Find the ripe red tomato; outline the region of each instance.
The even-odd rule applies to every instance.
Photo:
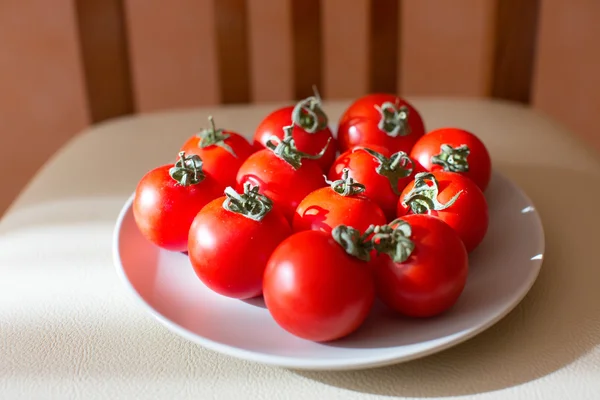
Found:
[[[187,140],[181,148],[186,154],[196,154],[202,158],[204,171],[218,181],[223,187],[234,186],[237,172],[242,163],[252,154],[254,150],[251,144],[242,136],[236,132],[220,129],[216,129],[212,116],[208,116],[211,126],[209,129],[204,129]]]
[[[427,214],[438,217],[454,229],[462,240],[468,252],[474,250],[482,241],[487,231],[488,225],[488,206],[483,193],[473,181],[462,175],[451,172],[438,171],[433,173],[427,172],[417,174],[414,181],[409,184],[403,191],[398,202],[398,216],[403,216],[407,214]]]
[[[283,139],[283,128],[293,123],[294,127],[292,134],[298,149],[308,154],[318,154],[327,144],[327,149],[321,158],[317,161],[322,170],[326,172],[334,160],[337,152],[337,144],[328,125],[328,118],[321,108],[320,97],[316,94],[301,101],[295,106],[290,106],[279,109],[271,113],[261,122],[256,130],[254,138],[254,146],[257,151],[266,147],[267,143],[273,136]]]
[[[184,152],[179,152],[180,158],[174,165],[165,165],[149,171],[140,181],[137,186],[133,203],[133,214],[137,225],[143,236],[158,246],[167,250],[183,252],[187,250],[188,231],[196,214],[208,203],[223,194],[223,187],[209,175],[204,174],[202,168],[202,160],[196,155],[186,156]]]
[[[433,317],[451,308],[457,301],[464,289],[468,273],[468,255],[463,243],[454,230],[438,218],[426,215],[407,215],[378,231],[373,237],[375,249],[380,254],[371,262],[378,296],[388,307],[404,315],[414,317]]]
[[[338,141],[339,149],[343,152],[356,146],[364,146],[368,147],[372,145],[384,147],[391,152],[403,151],[408,153],[419,138],[424,134],[425,130],[422,118],[414,107],[405,100],[392,94],[378,94],[367,95],[356,100],[344,113],[340,119],[338,130]]]
[[[339,225],[351,226],[361,232],[365,232],[370,225],[381,225],[386,223],[386,218],[383,212],[376,202],[363,195],[365,188],[362,184],[353,180],[349,175],[349,169],[344,169],[341,179],[330,183],[330,187],[323,187],[312,192],[303,199],[297,208],[293,220],[293,228],[295,232],[306,230],[321,230],[329,234],[333,228]]]
[[[293,137],[291,136],[292,126],[287,126],[284,139],[280,139],[276,146],[273,141],[268,142],[269,148],[261,150],[251,155],[240,168],[237,175],[238,189],[248,182],[260,188],[260,193],[265,195],[273,201],[275,208],[279,209],[290,222],[298,205],[304,197],[313,191],[325,185],[322,171],[314,159],[320,155],[310,155],[301,152],[296,148]]]
[[[251,298],[261,294],[263,274],[269,257],[278,244],[292,233],[289,224],[277,210],[271,209],[273,203],[267,198],[259,194],[257,188],[247,184],[244,188],[244,194],[240,195],[228,187],[225,196],[211,202],[200,211],[194,220],[189,232],[189,258],[196,274],[208,288],[224,296],[241,299]]]
[[[345,168],[349,169],[349,176],[365,186],[364,195],[375,201],[382,209],[388,220],[395,218],[398,199],[402,190],[413,178],[416,173],[423,171],[422,167],[415,163],[403,152],[391,154],[385,149],[373,146],[373,148],[357,147],[342,154],[335,162],[329,172],[328,176],[329,180],[339,180]]]
[[[275,249],[268,262],[263,281],[265,304],[276,322],[287,331],[304,339],[321,342],[334,340],[352,333],[363,323],[373,304],[375,295],[373,281],[368,263],[358,258],[369,260],[369,251],[362,247],[364,239],[357,230],[342,225],[335,228],[331,234],[312,230],[295,233],[284,241]]]
[[[430,132],[417,141],[409,155],[429,171],[443,171],[460,173],[470,178],[479,186],[482,191],[486,191],[491,175],[491,161],[490,156],[483,142],[475,135],[465,130],[454,128],[442,128]]]

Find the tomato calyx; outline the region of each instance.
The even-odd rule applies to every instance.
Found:
[[[315,86],[313,86],[314,95],[306,98],[297,103],[292,112],[292,119],[293,123],[299,126],[309,134],[313,134],[326,128],[328,124],[328,118],[321,107],[321,98]]]
[[[329,181],[325,176],[325,182],[330,185],[331,189],[337,193],[343,196],[350,196],[357,195],[364,192],[366,188],[362,183],[356,182],[353,178],[349,176],[349,168],[343,168],[342,175],[341,179],[333,181]]]
[[[406,136],[410,134],[411,130],[408,124],[409,110],[407,106],[400,106],[399,108],[397,103],[385,102],[382,104],[373,106],[378,110],[381,115],[381,118],[378,124],[378,128],[389,136],[391,137]]]
[[[441,152],[438,154],[431,157],[432,164],[436,164],[443,167],[444,171],[455,172],[468,172],[469,170],[468,157],[470,153],[470,150],[468,146],[464,144],[456,147],[453,147],[447,144],[441,144],[440,148]]]
[[[445,204],[440,203],[437,198],[439,193],[439,189],[437,180],[433,174],[429,172],[418,173],[415,177],[414,186],[403,198],[402,203],[405,206],[409,206],[414,214],[425,214],[431,211],[438,211],[446,209],[454,204],[454,203],[463,191],[462,190],[457,193]],[[427,182],[428,180],[432,182],[431,186]]]
[[[197,155],[186,156],[184,150],[179,153],[179,158],[175,164],[169,170],[169,176],[182,186],[188,186],[197,184],[203,181],[205,177],[202,168],[203,162],[201,158]]]
[[[292,132],[294,127],[294,122],[292,125],[284,127],[284,138],[282,139],[274,136],[266,142],[266,147],[272,151],[277,156],[288,163],[295,169],[299,169],[302,165],[302,159],[310,159],[315,160],[322,157],[330,144],[331,136],[321,151],[316,154],[309,154],[298,150],[295,144],[295,141],[292,136]]]
[[[396,195],[400,195],[400,191],[398,187],[398,183],[399,179],[407,177],[411,175],[414,169],[414,163],[406,153],[401,151],[393,154],[388,158],[377,151],[364,147],[354,149],[353,151],[362,150],[374,157],[379,163],[379,167],[376,167],[376,172],[389,180],[392,190]]]
[[[204,148],[212,146],[217,146],[222,148],[237,158],[237,156],[233,149],[224,141],[230,137],[230,135],[225,133],[223,129],[216,129],[213,117],[209,116],[208,118],[211,125],[211,127],[207,129],[202,129],[197,135],[200,139],[198,144],[200,148]]]
[[[394,262],[399,263],[405,262],[410,256],[415,248],[415,243],[409,238],[412,234],[412,228],[409,223],[401,219],[397,219],[388,224],[375,227],[372,239],[374,249],[380,254],[386,254],[390,256]]]
[[[366,262],[370,261],[370,252],[373,248],[373,242],[367,238],[373,233],[375,226],[371,226],[361,235],[360,231],[352,227],[344,225],[338,225],[332,230],[331,234],[333,238],[346,252],[348,254]]]
[[[222,205],[224,209],[241,215],[255,221],[261,221],[268,213],[272,209],[273,203],[271,199],[264,195],[259,193],[259,186],[253,186],[249,181],[243,184],[244,191],[242,195],[238,194],[232,187],[226,187],[225,192],[226,198]]]

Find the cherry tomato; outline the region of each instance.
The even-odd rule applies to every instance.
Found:
[[[300,152],[296,147],[292,135],[292,126],[288,126],[284,137],[276,146],[272,140],[267,143],[268,148],[259,151],[251,155],[239,169],[237,177],[238,189],[242,187],[244,183],[248,182],[260,187],[260,192],[270,198],[274,204],[286,217],[291,222],[297,206],[306,195],[319,188],[326,185],[320,168],[315,161],[325,150],[315,156]]]
[[[365,232],[370,225],[381,225],[386,223],[386,218],[383,212],[376,202],[361,194],[365,190],[365,186],[349,177],[349,170],[344,168],[342,178],[333,182],[329,182],[331,186],[318,189],[307,195],[297,207],[293,221],[293,229],[297,232],[305,230],[321,230],[329,234],[333,228],[339,225],[351,226],[361,232]]]
[[[364,261],[369,259],[369,251],[361,246],[364,241],[357,230],[342,225],[335,228],[331,234],[312,230],[295,233],[280,244],[270,257],[264,276],[264,299],[267,307],[276,322],[287,331],[304,339],[321,342],[334,340],[350,334],[362,324],[371,309],[375,296],[373,280],[368,262]]]
[[[356,100],[344,113],[340,119],[338,131],[338,141],[339,149],[343,152],[356,146],[381,146],[392,152],[402,151],[409,153],[416,141],[424,134],[425,130],[422,118],[414,107],[405,100],[392,94],[378,94],[367,95]]]
[[[188,232],[195,216],[205,205],[223,193],[223,187],[209,175],[204,174],[202,168],[202,160],[196,155],[186,156],[184,152],[179,152],[180,158],[174,165],[165,165],[152,170],[141,179],[137,186],[133,203],[133,214],[137,225],[144,237],[158,246],[168,250],[182,252],[187,250],[187,244]]]
[[[254,138],[254,146],[257,151],[266,147],[267,143],[273,136],[283,139],[283,128],[293,123],[294,127],[292,134],[297,146],[298,150],[312,155],[317,154],[327,145],[326,151],[317,162],[324,173],[328,170],[335,158],[337,150],[337,145],[328,126],[328,118],[321,108],[320,97],[316,94],[301,101],[295,106],[290,106],[279,109],[271,113],[261,122],[256,130]]]
[[[357,147],[342,154],[335,162],[329,172],[328,176],[329,180],[336,180],[341,177],[344,169],[349,169],[349,176],[365,186],[364,195],[375,201],[382,209],[388,220],[395,218],[397,205],[399,196],[404,187],[411,181],[416,173],[423,171],[422,167],[415,163],[403,152],[399,152],[392,155],[385,149],[373,146],[368,148]]]
[[[422,165],[427,171],[443,171],[460,173],[470,178],[479,186],[482,191],[486,191],[491,175],[491,161],[490,156],[483,142],[475,135],[465,130],[454,128],[442,128],[430,132],[419,139],[411,151],[410,156]]]
[[[462,240],[468,252],[474,250],[484,238],[488,227],[488,206],[483,193],[473,181],[462,175],[451,172],[438,171],[433,173],[427,172],[417,174],[414,181],[409,184],[403,191],[398,202],[398,216],[403,216],[407,214],[427,214],[438,217],[454,229]]]
[[[266,197],[259,194],[257,188],[247,184],[244,188],[244,194],[240,195],[231,188],[226,188],[226,196],[216,199],[203,208],[195,218],[189,232],[189,258],[196,274],[208,288],[224,296],[241,299],[251,298],[261,294],[263,274],[269,257],[278,244],[292,233],[288,221],[276,210],[272,209],[272,202]]]
[[[186,154],[196,154],[202,158],[204,171],[210,175],[220,183],[223,187],[234,186],[237,172],[242,163],[252,154],[254,150],[251,144],[242,136],[236,132],[220,129],[216,129],[212,116],[209,116],[211,127],[201,131],[187,140],[181,148]]]
[[[371,262],[378,296],[388,307],[404,315],[414,317],[433,317],[451,308],[457,301],[464,289],[468,273],[468,254],[460,238],[452,228],[438,218],[426,215],[407,215],[385,227],[373,236],[374,246],[379,255]]]

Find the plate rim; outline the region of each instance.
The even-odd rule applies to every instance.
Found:
[[[128,278],[121,261],[119,245],[123,222],[132,207],[135,192],[131,194],[119,212],[113,231],[112,244],[112,258],[117,274],[129,293],[138,304],[170,331],[192,342],[214,351],[242,360],[291,369],[304,370],[354,370],[381,367],[406,362],[444,351],[459,344],[467,341],[493,326],[505,317],[517,307],[530,291],[537,280],[542,267],[546,248],[545,233],[542,221],[535,205],[529,196],[515,183],[503,174],[497,171],[493,171],[493,175],[508,182],[529,204],[533,205],[533,212],[540,234],[540,252],[542,256],[539,261],[534,275],[528,285],[511,304],[493,318],[478,326],[441,344],[406,355],[398,355],[393,353],[388,356],[365,357],[328,360],[300,359],[287,356],[274,355],[243,349],[218,342],[199,335],[185,328],[170,320],[150,305],[136,289]]]

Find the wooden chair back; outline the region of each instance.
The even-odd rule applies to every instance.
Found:
[[[0,4],[0,120],[4,128],[0,140],[0,169],[5,177],[12,180],[0,201],[0,211],[34,172],[66,139],[90,124],[133,113],[216,104],[285,101],[309,96],[313,84],[317,85],[324,99],[351,98],[373,91],[394,92],[407,96],[461,96],[503,99],[528,104],[558,119],[600,149],[595,117],[600,113],[600,10],[599,0],[331,0],[3,0]],[[23,137],[37,145],[30,149],[32,162],[15,178],[9,173],[11,166],[21,163]]]

